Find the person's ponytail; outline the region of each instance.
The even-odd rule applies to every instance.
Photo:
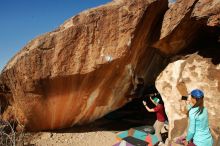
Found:
[[[196,111],[196,115],[197,114],[199,115],[203,113],[204,108],[204,104],[203,97],[197,98],[192,96],[192,98],[196,99],[196,103],[192,108],[191,107],[187,113],[187,116],[189,116],[189,111],[193,108],[199,107],[197,108],[200,108]]]

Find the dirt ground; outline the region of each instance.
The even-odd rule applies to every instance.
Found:
[[[53,131],[49,131],[34,133],[25,133],[24,140],[24,145],[29,146],[111,146],[116,143],[117,143],[116,138],[116,133],[123,130],[130,129],[128,128],[133,125],[131,125],[121,126],[125,124],[119,122],[106,120],[101,119],[103,120],[99,120],[94,123],[88,125],[80,126],[76,126],[71,128]]]
[[[108,120],[104,118],[94,122],[91,124],[80,126],[73,126],[75,127],[59,130],[53,131],[49,131],[34,133],[25,133],[24,140],[24,145],[29,146],[111,146],[116,143],[117,143],[116,138],[116,133],[120,132],[121,131],[128,130],[129,128],[138,126],[143,125],[147,123],[152,125],[152,121],[146,120],[148,121],[141,121],[144,123],[140,123],[140,121],[130,120],[131,119],[115,120]]]
[[[116,133],[118,132],[112,131],[95,131],[97,132],[93,132],[73,133],[53,133],[47,132],[35,133],[34,136],[30,136],[33,137],[27,141],[29,142],[24,143],[24,145],[29,146],[111,146],[117,143],[116,138]],[[180,145],[173,143],[171,144],[174,146],[180,146]],[[169,144],[165,144],[163,145],[159,145],[162,146],[166,146]]]
[[[30,142],[26,142],[25,145],[47,146],[111,146],[116,143],[115,134],[115,132],[105,131],[97,131],[95,132],[74,133],[55,133],[43,132],[35,134],[29,141]]]
[[[24,141],[25,141],[24,145],[29,146],[111,146],[117,143],[116,137],[116,133],[117,133],[121,131],[127,130],[132,127],[141,126],[138,124],[134,124],[134,121],[130,122],[126,121],[117,121],[112,122],[103,120],[101,120],[89,125],[80,126],[76,126],[71,128],[54,131],[41,132],[35,133],[26,133],[25,136]],[[124,123],[122,122],[126,122],[126,124]]]

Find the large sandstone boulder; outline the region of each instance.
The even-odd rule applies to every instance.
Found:
[[[71,18],[53,32],[50,32],[38,37],[30,42],[8,62],[1,75],[2,84],[10,90],[11,94],[6,97],[10,104],[3,114],[5,119],[15,119],[29,130],[37,130],[61,128],[68,127],[77,124],[84,124],[95,120],[110,112],[115,110],[127,103],[126,95],[132,88],[132,84],[131,79],[135,76],[142,76],[146,82],[153,82],[164,63],[163,57],[156,53],[155,49],[150,47],[153,35],[155,35],[155,30],[160,22],[163,15],[167,9],[167,0],[115,0],[107,4],[81,13]]]
[[[167,55],[173,55],[183,50],[186,50],[194,44],[198,39],[203,34],[206,29],[212,29],[215,27],[219,27],[220,25],[220,1],[218,0],[177,0],[176,3],[171,6],[169,10],[165,13],[164,18],[162,24],[161,32],[159,41],[155,42],[154,47],[160,49],[160,51]]]
[[[220,115],[219,105],[220,101],[220,54],[220,23],[219,19],[220,9],[220,0],[177,0],[177,2],[171,5],[168,11],[165,13],[162,25],[160,37],[153,45],[155,47],[165,54],[172,57],[171,62],[159,76],[156,82],[156,86],[161,94],[165,104],[166,112],[168,116],[170,124],[169,135],[170,141],[186,132],[187,126],[188,124],[186,114],[183,112],[186,105],[185,102],[181,101],[181,96],[185,95],[195,88],[199,88],[205,91],[205,105],[208,109],[210,126],[215,140],[215,144],[218,145],[217,140],[220,144]],[[198,55],[194,54],[196,51]]]
[[[220,98],[220,64],[214,66],[210,59],[204,58],[196,54],[193,54],[184,59],[179,60],[169,64],[165,69],[158,77],[156,82],[156,86],[163,98],[165,104],[166,112],[169,118],[169,139],[172,140],[176,137],[180,136],[186,132],[187,126],[187,117],[185,112],[186,102],[181,100],[181,96],[191,92],[194,89],[200,89],[204,91],[205,95],[204,99],[205,101],[205,107],[207,107],[209,115],[209,123],[216,141],[220,133],[220,112],[219,108]]]

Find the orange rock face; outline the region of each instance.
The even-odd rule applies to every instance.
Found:
[[[73,17],[68,20],[56,30],[38,37],[30,42],[8,62],[1,75],[2,84],[10,90],[10,94],[4,95],[11,104],[4,112],[3,117],[6,119],[15,119],[29,130],[38,130],[62,128],[71,126],[75,124],[83,124],[93,121],[114,110],[122,106],[127,102],[126,95],[132,88],[131,80],[135,75],[144,77],[147,82],[153,82],[162,64],[163,58],[156,53],[155,49],[150,47],[152,37],[156,28],[167,8],[167,2],[164,0],[138,0],[134,1],[122,0],[117,0],[99,7],[85,11]]]
[[[171,8],[165,13],[164,18],[162,25],[161,31],[160,40],[155,43],[154,47],[159,49],[165,54],[169,55],[173,55],[191,46],[203,32],[203,28],[207,26],[215,27],[219,27],[220,25],[220,20],[219,22],[220,14],[220,1],[218,0],[177,0],[177,2],[171,6]]]

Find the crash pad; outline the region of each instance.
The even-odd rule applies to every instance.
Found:
[[[148,143],[145,141],[135,138],[131,136],[129,136],[125,138],[122,139],[124,140],[131,144],[135,145],[136,146],[148,146]]]
[[[128,142],[124,140],[121,141],[113,145],[114,146],[135,146],[133,145]]]
[[[147,126],[134,127],[133,129],[138,130],[142,132],[153,134],[154,134],[155,130],[154,130],[153,126],[149,126],[145,125]]]
[[[122,139],[128,136],[131,136],[138,139],[143,140],[145,141],[146,137],[148,134],[147,133],[132,129],[130,129],[130,131],[129,130],[121,132],[118,134],[117,135],[117,139]],[[131,135],[128,134],[130,133]],[[131,131],[132,130],[132,133]]]
[[[146,136],[146,137],[145,141],[149,143],[149,146],[151,146],[155,145],[158,141],[158,139],[156,135],[154,134],[155,135],[149,134]]]

